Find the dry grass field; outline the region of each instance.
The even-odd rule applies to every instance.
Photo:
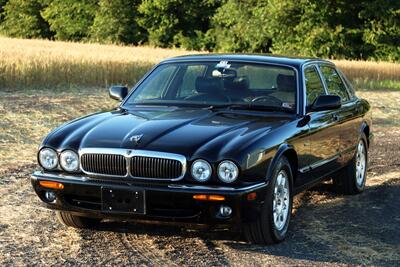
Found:
[[[106,82],[121,81],[131,84],[140,76],[132,71],[144,68],[166,57],[187,53],[186,51],[67,43],[0,38],[0,266],[40,265],[56,265],[113,266],[117,265],[182,266],[245,266],[288,265],[304,266],[317,265],[365,265],[400,266],[400,210],[398,206],[400,202],[400,90],[382,91],[359,91],[358,95],[369,100],[372,106],[375,134],[375,143],[370,153],[367,188],[363,194],[356,196],[341,196],[334,193],[327,183],[296,196],[294,215],[288,239],[283,243],[276,246],[256,246],[243,243],[238,236],[223,232],[194,231],[169,227],[147,226],[125,223],[105,222],[96,231],[68,229],[57,222],[53,213],[43,207],[31,188],[29,176],[36,167],[36,150],[42,138],[53,128],[71,119],[94,112],[113,108],[118,103],[109,99],[105,88]],[[371,73],[379,72],[384,79],[400,80],[400,72],[397,64],[366,63],[362,62],[344,71],[356,73],[362,64],[366,64]],[[39,90],[47,83],[53,86],[57,85],[57,90]],[[36,81],[36,85],[22,90],[30,81]],[[346,66],[346,61],[337,63]]]
[[[35,90],[48,89],[86,87],[100,87],[105,88],[114,83],[123,84],[132,86],[151,66],[165,58],[187,54],[196,53],[177,49],[165,49],[146,47],[139,47],[108,45],[76,43],[68,42],[52,42],[45,40],[25,40],[0,37],[0,91],[5,90],[10,91],[31,89]],[[338,60],[334,61],[359,88],[368,89],[400,89],[400,64],[384,62],[369,62]]]
[[[52,42],[45,40],[25,40],[0,37],[0,90],[10,90],[30,88],[35,90],[44,88],[48,89],[83,86],[98,87],[106,87],[110,84],[117,83],[132,85],[148,70],[156,63],[165,58],[191,53],[183,50],[174,50],[146,47],[138,47],[61,42]]]

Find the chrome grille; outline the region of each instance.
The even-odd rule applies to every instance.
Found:
[[[130,171],[132,176],[137,177],[149,178],[172,179],[176,179],[182,175],[182,165],[180,161],[171,159],[160,158],[139,156],[133,156],[130,161]]]
[[[106,175],[127,176],[127,171],[126,160],[123,155],[105,154],[83,154],[81,157],[81,165],[83,170],[90,173],[101,174]]]
[[[141,179],[171,181],[177,181],[183,179],[186,172],[186,157],[182,155],[171,153],[154,151],[118,148],[82,148],[79,152],[81,163],[81,170],[88,175],[92,175],[114,177],[123,177],[137,179]]]

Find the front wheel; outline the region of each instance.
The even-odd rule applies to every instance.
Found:
[[[70,213],[62,211],[56,211],[57,219],[63,224],[70,227],[77,228],[92,228],[99,224],[101,220],[102,219],[84,217],[80,216],[73,215]]]
[[[291,216],[292,206],[292,184],[293,178],[290,164],[286,158],[282,157],[275,166],[267,192],[264,204],[256,221],[244,225],[244,234],[248,242],[259,244],[273,244],[278,243],[284,240],[286,236]]]

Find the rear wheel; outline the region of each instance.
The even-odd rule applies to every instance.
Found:
[[[79,228],[90,228],[94,227],[100,223],[101,219],[85,217],[73,215],[67,212],[61,211],[56,211],[56,215],[58,220],[63,224],[70,227]]]
[[[359,140],[354,157],[353,158],[346,167],[343,168],[340,172],[333,180],[334,186],[337,192],[343,194],[356,194],[361,192],[364,190],[366,181],[366,175],[368,159],[368,155],[366,138],[364,134],[363,134],[361,139]]]
[[[270,184],[268,188],[264,204],[258,218],[255,222],[248,223],[244,225],[244,234],[248,242],[259,244],[273,244],[278,243],[284,240],[286,236],[291,216],[292,206],[292,193],[291,188],[293,176],[289,162],[284,156],[277,163],[272,176]]]

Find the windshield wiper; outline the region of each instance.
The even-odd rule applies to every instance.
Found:
[[[267,111],[271,111],[286,112],[291,113],[295,112],[292,109],[283,107],[274,106],[256,105],[250,103],[248,104],[236,104],[216,105],[212,105],[206,108],[212,110],[228,109],[233,110],[248,110]]]

